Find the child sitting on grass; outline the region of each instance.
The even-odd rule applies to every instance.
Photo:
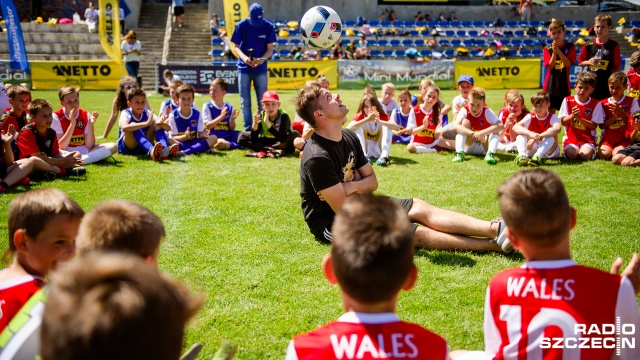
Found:
[[[169,116],[169,122],[171,130],[172,139],[178,143],[180,151],[185,155],[189,155],[207,152],[213,153],[213,148],[216,144],[218,140],[215,135],[209,135],[209,131],[205,127],[199,110],[193,108],[193,104],[195,95],[195,89],[190,85],[182,85],[176,91],[179,108],[173,110]]]
[[[166,132],[171,129],[168,123],[168,118],[163,113],[159,119],[150,110],[146,109],[146,96],[143,90],[139,88],[135,88],[128,92],[127,97],[128,108],[122,111],[119,122],[120,126],[120,134],[117,142],[118,146],[118,150],[119,154],[132,155],[145,154],[150,156],[153,161],[160,161],[168,157],[177,155],[179,150],[178,144],[173,143],[169,147]],[[154,146],[153,140],[150,139],[157,141]]]
[[[0,315],[0,331],[5,328],[14,316],[34,293],[44,286],[44,280],[51,270],[55,269],[60,263],[70,260],[75,254],[75,240],[80,222],[84,212],[78,204],[61,191],[53,189],[40,189],[27,192],[15,198],[9,205],[8,218],[9,244],[2,260],[9,266],[0,272],[0,301],[2,308]]]
[[[437,151],[436,146],[447,149],[453,149],[454,145],[452,141],[441,138],[440,136],[442,129],[442,116],[440,113],[439,89],[435,86],[431,86],[426,89],[424,96],[423,103],[414,107],[415,118],[415,122],[410,122],[407,127],[406,132],[412,135],[412,140],[407,146],[408,151],[412,153],[428,153]]]
[[[618,72],[611,75],[608,82],[609,91],[612,97],[599,101],[604,111],[604,122],[599,126],[602,129],[600,145],[597,154],[599,159],[603,159],[608,160],[619,151],[629,146],[631,142],[626,133],[627,127],[627,122],[631,114],[640,110],[637,99],[630,96],[625,96],[624,92],[627,87],[627,77],[623,72]]]
[[[400,92],[398,96],[399,107],[393,110],[389,119],[400,127],[398,130],[392,130],[393,135],[392,139],[392,143],[407,144],[411,141],[411,135],[404,131],[410,122],[415,122],[415,116],[414,107],[412,106],[411,95],[409,91],[405,89]]]
[[[531,97],[532,112],[525,116],[523,120],[513,126],[512,131],[517,134],[516,141],[519,156],[515,160],[518,166],[539,166],[544,158],[557,158],[559,154],[559,149],[557,137],[561,129],[559,121],[555,114],[549,111],[551,105],[549,96],[546,92],[542,91],[535,94]]]
[[[612,161],[613,165],[632,166],[640,166],[640,111],[639,111],[632,114],[628,120],[626,133],[632,143],[627,148],[620,150],[617,154],[613,156]]]
[[[0,119],[0,130],[4,131],[5,133],[9,131],[9,126],[13,124],[15,130],[19,132],[22,128],[28,124],[27,113],[28,106],[32,99],[30,91],[28,88],[21,85],[14,85],[9,88],[7,92],[11,106],[10,110],[4,112]]]
[[[503,102],[503,107],[499,112],[497,116],[502,123],[504,127],[500,134],[500,142],[497,149],[498,151],[507,152],[512,152],[517,149],[515,140],[517,135],[512,130],[513,126],[524,119],[524,118],[529,112],[525,105],[524,96],[515,89],[510,89],[505,94]]]
[[[210,83],[209,93],[212,100],[203,104],[201,113],[202,119],[206,129],[209,130],[210,135],[215,135],[218,139],[215,148],[221,150],[232,150],[239,149],[238,139],[239,131],[236,130],[236,120],[239,114],[239,110],[234,108],[230,103],[224,101],[228,86],[227,82],[222,78],[216,78]]]
[[[290,343],[287,349],[286,359],[364,359],[385,358],[394,359],[405,358],[446,360],[448,355],[448,345],[442,337],[418,325],[403,321],[395,313],[399,295],[402,290],[409,291],[415,284],[417,277],[417,269],[413,261],[415,245],[412,226],[404,210],[394,201],[386,197],[365,194],[361,196],[348,197],[335,219],[332,229],[333,237],[331,251],[323,260],[323,272],[329,283],[339,285],[345,312],[339,319],[305,334],[298,335]],[[364,212],[370,216],[363,217]]]
[[[30,179],[26,176],[33,170],[34,166],[33,162],[27,158],[15,161],[12,145],[16,134],[16,131],[13,125],[9,125],[9,132],[0,131],[2,144],[0,151],[0,156],[2,160],[0,162],[0,192],[3,192],[9,189],[9,187],[15,184],[22,185],[26,185],[30,184]]]
[[[79,108],[80,104],[78,89],[68,86],[60,88],[58,94],[62,107],[53,113],[53,120],[52,127],[55,131],[57,136],[60,149],[71,152],[75,151],[79,152],[84,164],[91,164],[105,159],[116,153],[118,146],[114,143],[96,144],[94,130],[94,123],[99,115],[97,111],[90,115],[87,111]]]
[[[78,152],[73,152],[62,155],[58,143],[57,137],[55,132],[51,127],[53,121],[51,104],[45,100],[41,99],[36,99],[30,103],[28,108],[32,122],[24,127],[20,132],[17,142],[20,154],[20,159],[30,158],[34,165],[34,170],[54,174],[56,174],[51,176],[82,175],[86,173],[81,156]]]

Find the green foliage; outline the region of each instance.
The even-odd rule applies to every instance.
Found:
[[[231,151],[208,155],[191,156],[180,160],[155,163],[144,157],[116,155],[117,163],[89,165],[86,177],[37,182],[27,187],[18,187],[0,196],[0,226],[6,235],[7,205],[17,195],[29,189],[55,187],[65,191],[88,210],[102,201],[117,198],[139,202],[163,218],[167,233],[159,258],[160,269],[187,283],[193,290],[206,298],[204,306],[190,324],[184,349],[196,341],[205,344],[201,359],[211,358],[222,339],[232,339],[239,344],[238,359],[282,358],[290,338],[337,318],[343,312],[338,289],[325,281],[321,272],[321,260],[330,248],[316,242],[306,226],[300,208],[299,185],[299,159],[293,156],[276,159],[244,158],[244,151]],[[453,349],[483,349],[482,321],[485,290],[489,279],[499,271],[522,264],[522,257],[480,253],[416,250],[415,260],[420,272],[416,288],[399,296],[398,312],[401,317],[420,324],[444,336]],[[573,257],[581,263],[605,270],[618,255],[627,260],[639,248],[637,214],[640,204],[635,182],[638,170],[614,166],[605,161],[573,162],[554,160],[543,166],[557,172],[565,182],[571,202],[578,212],[578,224],[572,235]],[[419,197],[430,203],[485,219],[499,216],[496,198],[496,186],[518,170],[512,155],[498,154],[498,165],[489,167],[480,157],[469,156],[463,164],[451,164],[451,153],[409,154],[402,145],[392,145],[390,167],[375,167],[380,193],[400,197]],[[86,92],[81,93],[81,108],[100,111],[96,132],[100,134],[109,116],[113,92]],[[362,91],[339,91],[353,116]],[[489,91],[487,103],[497,112],[501,106],[503,91]],[[282,105],[292,115],[294,106],[288,101],[294,91],[280,93]],[[43,97],[58,105],[56,92],[35,92],[34,98]],[[162,98],[155,94],[148,99],[152,107],[159,109]],[[456,92],[443,90],[442,99],[448,104]],[[238,95],[229,95],[227,100],[239,107]],[[210,98],[197,95],[197,107]],[[115,141],[118,132],[115,128],[106,141]],[[524,91],[527,102],[534,90]]]

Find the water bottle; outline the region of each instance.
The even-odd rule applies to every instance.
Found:
[[[254,59],[254,50],[255,49],[252,48],[248,49],[250,58],[250,61],[253,61]]]
[[[599,47],[596,53],[593,58],[597,59],[598,60],[602,59],[602,49],[600,48]]]

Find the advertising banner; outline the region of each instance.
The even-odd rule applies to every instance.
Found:
[[[46,61],[32,61],[31,66],[33,77],[33,88],[40,90],[57,90],[61,87],[66,86],[73,86],[78,87],[84,90],[115,90],[118,86],[120,79],[124,74],[121,62],[115,62],[107,60],[101,61],[70,61],[66,62]]]
[[[10,65],[10,61],[6,60],[0,60],[0,79],[3,83],[8,84],[12,84],[16,85],[26,83],[30,88],[31,84],[31,78],[30,73],[19,70],[13,69]]]
[[[467,74],[473,76],[475,84],[473,85],[487,89],[507,89],[514,88],[518,89],[531,88],[539,88],[540,84],[540,71],[541,63],[540,59],[525,59],[521,60],[503,60],[457,61],[455,65],[455,70],[456,76]]]
[[[101,44],[105,52],[113,62],[122,62],[122,54],[120,44],[121,32],[119,20],[119,8],[117,0],[99,0],[99,19],[98,30]]]
[[[9,71],[12,77],[5,82],[17,84],[30,82],[30,70],[20,23],[19,15],[12,0],[2,0],[2,13],[5,23],[9,52]],[[17,82],[13,81],[13,74],[16,74],[21,80]]]
[[[156,64],[156,70],[157,78],[164,82],[162,75],[165,69],[170,69],[173,74],[179,76],[181,81],[194,87],[195,91],[199,93],[208,93],[211,81],[217,78],[224,78],[228,85],[227,93],[239,93],[237,79],[237,68],[234,63],[234,66],[208,65],[201,66],[199,65],[162,65]]]
[[[319,75],[323,74],[328,78],[330,85],[330,89],[336,89],[338,86],[338,61],[327,60],[329,61],[269,61],[268,66],[269,78],[268,87],[270,90],[295,89],[299,89],[303,88],[306,81],[311,80],[315,80]]]
[[[248,5],[247,0],[224,0],[223,4],[224,8],[225,29],[227,30],[228,39],[231,39],[236,26],[239,21],[243,19],[248,17],[249,6]]]
[[[338,65],[339,87],[345,89],[362,89],[367,85],[372,85],[377,88],[387,82],[395,83],[396,89],[407,88],[417,89],[422,78],[428,78],[434,81],[439,88],[444,89],[454,89],[454,61],[448,60],[426,61],[428,62],[405,60],[339,60]]]

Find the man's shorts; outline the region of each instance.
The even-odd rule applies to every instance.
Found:
[[[3,179],[6,177],[8,170],[8,166],[6,165],[2,162],[0,162],[0,178]]]
[[[624,149],[619,151],[617,154],[622,154],[622,155],[631,157],[635,159],[640,159],[640,142],[635,142],[632,144]]]
[[[553,109],[559,110],[561,107],[563,100],[567,97],[565,96],[550,95],[550,108],[555,108]]]
[[[176,16],[176,17],[184,14],[185,12],[184,7],[182,6],[174,6],[173,8],[174,12],[174,16]]]
[[[333,223],[334,217],[326,219],[324,223],[317,227],[315,231],[310,231],[313,233],[317,240],[323,243],[330,243],[332,240],[331,228]],[[413,198],[405,199],[400,199],[392,197],[388,197],[392,200],[397,203],[400,207],[404,209],[407,214],[410,210],[413,204]],[[417,224],[412,224],[415,231],[418,226]]]
[[[617,147],[621,146],[625,148],[629,147],[631,145],[629,141],[624,142],[620,142],[612,143],[606,140],[602,140],[600,144],[600,147],[605,146],[611,148],[609,149],[614,149]]]

